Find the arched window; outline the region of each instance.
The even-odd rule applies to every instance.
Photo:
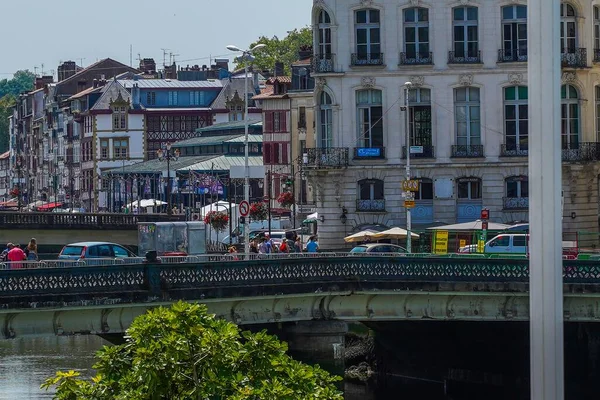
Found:
[[[462,87],[454,90],[456,128],[456,144],[459,146],[476,146],[481,145],[480,93],[480,89],[473,87]]]
[[[384,187],[384,183],[382,180],[374,179],[365,179],[358,182],[358,188],[357,211],[385,211]]]
[[[457,196],[459,200],[473,200],[482,198],[482,182],[480,178],[472,177],[467,177],[463,178],[459,178],[457,181]]]
[[[560,11],[561,23],[560,21],[561,39],[561,45],[562,53],[568,53],[572,54],[576,52],[578,40],[577,39],[577,17],[575,9],[571,4],[566,3],[562,3]]]
[[[332,52],[331,37],[331,19],[329,15],[326,10],[320,10],[318,18],[318,51],[317,53],[319,57],[324,58],[329,58],[326,56],[330,56]]]
[[[505,183],[505,190],[506,196],[504,199],[504,209],[527,209],[529,204],[528,197],[528,176],[514,176],[506,178]]]
[[[359,147],[369,148],[378,147],[383,147],[384,143],[383,136],[383,121],[382,98],[382,92],[379,90],[372,89],[370,90],[361,90],[356,92],[357,115],[358,141]]]
[[[332,122],[332,100],[330,96],[327,92],[323,91],[319,97],[319,123],[320,127],[319,132],[319,146],[322,148],[332,148],[332,141],[333,137],[332,130],[333,123]]]
[[[505,136],[505,144],[502,155],[509,156],[527,155],[528,149],[528,88],[525,86],[513,86],[504,88],[504,114]]]
[[[502,7],[502,38],[503,42],[502,57],[501,61],[507,62],[514,61],[527,61],[527,6],[523,5],[511,5]]]
[[[356,51],[352,61],[354,65],[379,65],[383,63],[383,56],[381,52],[380,11],[373,9],[364,9],[355,11],[355,29]]]
[[[417,7],[405,9],[403,13],[404,25],[404,44],[405,52],[400,64],[428,64],[432,63],[432,59],[430,51],[429,24],[429,12],[428,8]]]
[[[561,89],[561,135],[562,149],[578,149],[579,147],[580,123],[579,98],[577,89],[571,85],[563,85]]]
[[[453,8],[453,52],[450,57],[450,62],[457,63],[476,63],[480,62],[478,39],[478,7],[466,7],[462,6]]]

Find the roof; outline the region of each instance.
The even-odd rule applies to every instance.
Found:
[[[216,135],[214,136],[207,136],[191,138],[186,140],[180,141],[174,144],[173,143],[173,147],[190,147],[194,146],[211,145],[221,145],[227,143],[245,143],[245,135]],[[262,143],[262,135],[248,135],[248,143]]]
[[[240,121],[232,121],[210,125],[205,127],[196,129],[196,132],[202,133],[221,130],[226,130],[241,129],[245,127],[245,121],[244,120]],[[248,120],[249,127],[262,127],[262,120]]]
[[[211,106],[214,109],[226,109],[226,105],[227,99],[233,99],[235,92],[238,92],[239,97],[243,100],[244,96],[245,84],[245,79],[226,79],[222,81],[223,88],[213,102]],[[253,81],[248,81],[248,92],[256,94],[253,87]]]
[[[299,60],[292,63],[292,66],[301,66],[310,65],[312,60],[312,58],[308,58],[300,60]]]
[[[219,80],[210,79],[205,81],[182,81],[174,79],[141,79],[139,80],[120,80],[119,82],[127,89],[132,88],[134,84],[137,84],[140,89],[164,89],[181,88],[190,89],[213,88],[223,88],[223,83]]]
[[[156,159],[134,164],[102,172],[105,173],[109,172],[113,174],[141,174],[145,173],[148,174],[159,173],[162,171],[166,171],[167,167],[166,162]],[[218,155],[205,155],[201,156],[180,157],[178,160],[170,160],[170,170],[173,171],[207,160],[218,157]]]
[[[102,87],[98,87],[94,88],[95,87],[91,87],[89,88],[84,90],[74,95],[67,99],[67,101],[73,100],[84,97],[85,96],[91,93],[99,91],[103,88]]]
[[[223,155],[221,156],[217,156],[211,159],[202,161],[179,169],[179,171],[229,171],[231,166],[245,166],[245,156],[229,156]],[[263,166],[263,156],[250,156],[247,163],[251,166]]]
[[[267,80],[267,84],[268,83],[272,84],[276,82],[276,81],[280,83],[287,83],[291,84],[292,82],[292,81],[291,77],[287,76],[278,76],[276,77],[272,77]]]
[[[115,60],[110,58],[105,58],[98,61],[84,68],[77,66],[76,65],[76,69],[79,68],[75,74],[59,82],[57,82],[57,86],[62,85],[66,83],[79,78],[83,74],[101,64],[109,60],[121,65],[121,67],[126,68],[132,71],[138,71],[134,68],[130,67]]]
[[[130,103],[131,103],[131,95],[117,80],[113,80],[102,88],[102,94],[91,109],[92,110],[106,110],[110,109],[110,103],[120,98],[121,99]]]
[[[189,112],[192,111],[211,111],[211,108],[203,107],[179,107],[159,108],[149,107],[145,106],[145,111],[150,112],[159,112],[180,111],[185,111]]]

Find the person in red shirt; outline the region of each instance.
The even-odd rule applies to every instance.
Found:
[[[10,264],[11,269],[19,269],[23,267],[22,263],[19,261],[23,261],[27,259],[27,257],[24,251],[20,248],[18,244],[16,244],[8,253],[7,257]]]

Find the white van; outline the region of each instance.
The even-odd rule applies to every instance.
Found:
[[[290,219],[284,218],[280,218],[276,219],[271,219],[271,231],[278,230],[284,231],[292,228],[292,224]],[[269,230],[269,220],[263,220],[261,221],[250,221],[248,229],[249,229],[249,232],[260,230]],[[234,230],[232,237],[232,244],[243,243],[243,230],[239,227]],[[225,244],[229,244],[229,236],[228,234],[220,241]]]
[[[529,234],[501,234],[488,241],[485,245],[484,253],[488,253],[505,254],[509,253],[514,254],[528,254],[528,248]]]

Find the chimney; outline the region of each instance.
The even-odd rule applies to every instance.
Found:
[[[227,71],[229,70],[229,69],[228,65],[229,61],[228,59],[215,59],[215,63],[217,68],[223,69]]]
[[[147,74],[152,74],[156,72],[156,64],[153,58],[145,58],[141,60],[140,61],[140,65],[139,69],[143,72]]]
[[[274,71],[274,75],[275,77],[284,76],[284,64],[281,62],[276,62],[275,65]]]
[[[97,88],[98,86],[98,79],[93,79],[93,88]]]
[[[136,106],[139,106],[140,102],[141,95],[139,87],[137,83],[135,83],[132,87],[131,94],[132,101],[132,105],[135,109]]]
[[[58,66],[58,80],[59,82],[68,78],[74,75],[77,71],[77,66],[75,62],[73,61],[67,61]]]
[[[40,89],[45,87],[49,84],[53,83],[53,76],[43,76],[41,77],[36,77],[35,82],[35,90]]]
[[[312,46],[301,46],[298,52],[298,59],[300,60],[304,60],[310,58],[312,54]]]

